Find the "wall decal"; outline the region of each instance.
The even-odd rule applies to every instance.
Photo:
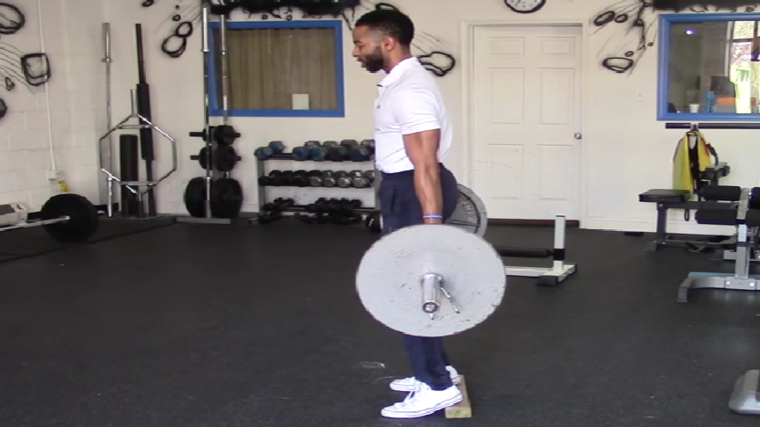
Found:
[[[341,18],[346,22],[349,30],[353,30],[353,24],[362,12],[379,9],[399,9],[390,2],[370,2],[358,0],[341,0],[337,2],[327,2],[313,6],[304,7],[282,6],[273,9],[269,6],[262,6],[264,2],[260,0],[213,0],[211,4],[213,13],[228,15],[235,9],[240,9],[247,14],[246,18],[263,20],[276,19],[286,20],[299,19],[321,19],[326,17]],[[154,31],[168,31],[160,49],[170,58],[180,58],[186,50],[188,38],[194,34],[194,24],[201,24],[201,0],[174,0],[170,13]],[[449,42],[425,32],[418,32],[412,46],[415,54],[426,69],[438,77],[443,77],[456,67],[456,59],[446,51],[450,50]],[[153,0],[149,6],[158,4],[158,0]],[[287,0],[276,0],[285,4]],[[296,11],[301,13],[294,17]]]
[[[33,86],[39,86],[49,81],[51,74],[50,64],[47,55],[44,53],[34,53],[32,54],[27,54],[21,57],[21,63],[25,79],[27,83]]]
[[[187,48],[188,39],[194,34],[195,25],[200,24],[202,20],[201,11],[201,0],[189,1],[177,0],[173,6],[169,15],[156,29],[156,31],[165,30],[168,24],[170,26],[169,35],[162,40],[161,49],[167,56],[173,58],[179,58],[184,54]]]
[[[13,91],[16,87],[17,82],[22,84],[31,92],[32,87],[23,73],[25,64],[24,57],[30,58],[37,57],[44,54],[39,53],[27,55],[15,46],[3,41],[0,44],[0,78],[3,82],[3,86],[7,92]],[[25,27],[26,22],[26,18],[23,12],[15,5],[5,2],[0,2],[0,35],[7,36],[15,34]],[[6,102],[0,98],[0,120],[7,114],[8,106]]]
[[[17,32],[24,27],[26,21],[23,13],[15,6],[8,3],[0,2],[0,34],[10,35]]]
[[[601,64],[604,68],[617,73],[633,72],[636,64],[650,47],[654,46],[656,35],[655,25],[656,13],[647,0],[623,0],[599,12],[594,18],[592,22],[596,29],[593,34],[597,33],[610,26],[614,26],[615,30],[621,34],[617,36],[611,36],[604,45],[600,53],[603,57]],[[613,47],[609,45],[615,43]]]
[[[13,89],[16,82],[20,82],[25,85],[31,91],[31,86],[27,83],[22,71],[21,66],[22,62],[21,59],[24,55],[24,53],[14,46],[4,42],[0,42],[0,77],[5,80],[6,91],[9,86]],[[8,85],[8,78],[14,84]]]
[[[505,5],[514,12],[526,14],[530,13],[534,13],[542,9],[546,4],[548,0],[504,0]]]

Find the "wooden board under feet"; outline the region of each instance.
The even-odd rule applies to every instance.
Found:
[[[464,375],[460,375],[461,381],[457,386],[459,389],[463,397],[462,401],[456,405],[445,408],[445,417],[449,419],[456,418],[468,418],[472,417],[472,413],[471,404],[467,391],[465,379]]]

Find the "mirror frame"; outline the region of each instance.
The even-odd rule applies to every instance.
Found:
[[[669,13],[659,15],[658,72],[657,105],[657,121],[698,121],[702,122],[717,121],[737,121],[741,122],[754,121],[760,121],[760,114],[718,113],[692,113],[688,112],[678,113],[667,112],[669,87],[669,55],[671,24],[676,23],[693,23],[739,21],[760,21],[760,13]]]

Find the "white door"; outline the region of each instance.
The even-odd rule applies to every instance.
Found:
[[[582,54],[582,28],[578,26],[499,26],[501,27],[475,27],[473,51],[472,111],[473,141],[472,165],[473,189],[485,202],[489,218],[514,219],[551,219],[557,214],[566,214],[568,219],[580,219],[580,165]]]

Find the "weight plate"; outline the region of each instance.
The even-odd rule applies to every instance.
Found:
[[[90,237],[97,231],[99,224],[99,218],[97,210],[85,197],[75,194],[65,193],[52,196],[43,206],[40,213],[41,220],[46,220],[57,219],[66,216],[70,217],[68,221],[61,222],[43,225],[47,233],[56,240],[63,242],[80,242],[86,240]]]
[[[212,183],[211,192],[211,209],[213,217],[222,218],[236,218],[241,210],[243,199],[243,195],[242,188],[238,181],[232,178],[219,178]]]
[[[236,165],[240,158],[237,154],[235,149],[231,146],[227,145],[219,146],[215,149],[213,153],[214,157],[214,162],[217,170],[221,172],[228,172],[234,169]]]
[[[223,146],[227,146],[233,144],[240,135],[232,126],[228,125],[221,125],[215,127],[212,132],[213,140],[217,142],[218,145]]]
[[[459,195],[457,206],[453,214],[446,222],[446,224],[458,227],[475,234],[481,237],[485,235],[488,219],[485,206],[480,198],[469,188],[460,184],[458,185]]]
[[[502,259],[491,245],[479,236],[455,226],[445,225],[417,225],[400,229],[381,238],[364,254],[356,274],[356,286],[359,297],[365,308],[375,319],[392,329],[409,335],[430,337],[454,335],[474,327],[490,316],[501,303],[507,286],[506,276]],[[422,310],[423,300],[421,281],[424,275],[432,272],[443,278],[443,286],[453,299],[459,313],[454,310],[450,301],[442,295],[440,309],[433,319]]]
[[[207,169],[208,150],[209,151],[210,150],[208,146],[204,146],[199,152],[197,159],[201,168],[206,169]],[[213,154],[213,150],[211,150],[212,156]]]
[[[201,177],[197,177],[190,180],[187,185],[184,196],[184,203],[189,214],[193,217],[205,217],[205,209],[204,207],[206,195],[205,178]]]

